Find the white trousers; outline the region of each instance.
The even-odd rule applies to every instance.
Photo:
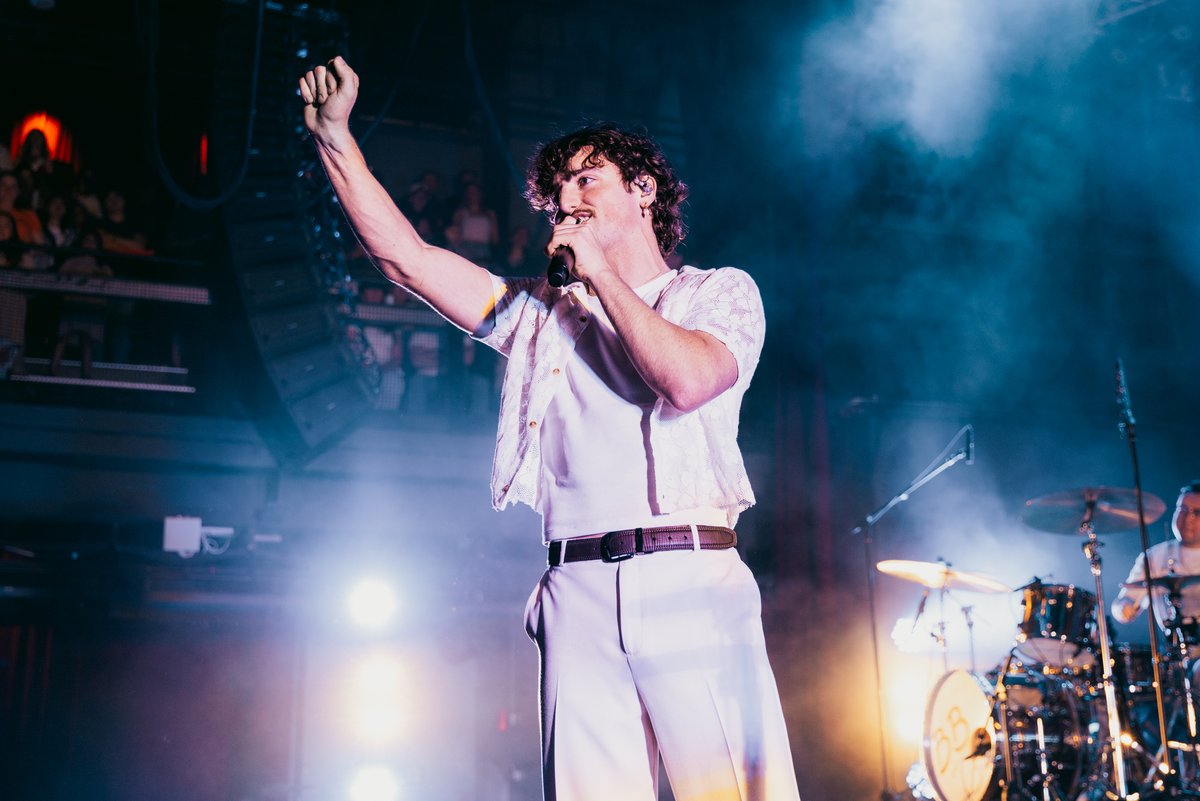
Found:
[[[720,551],[689,551],[641,555],[618,563],[580,562],[549,568],[531,594],[526,611],[526,627],[541,653],[541,701],[545,801],[656,801],[660,752],[676,801],[798,801],[799,795],[779,696],[765,650],[758,586],[735,549]]]

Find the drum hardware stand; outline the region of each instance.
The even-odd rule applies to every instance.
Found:
[[[1119,799],[1125,799],[1128,795],[1122,734],[1117,703],[1106,610],[1107,606],[1103,595],[1102,562],[1099,551],[1102,544],[1098,539],[1092,522],[1095,506],[1095,498],[1089,498],[1086,502],[1086,510],[1080,526],[1080,533],[1088,539],[1081,547],[1089,560],[1095,583],[1098,612],[1097,619],[1102,661],[1102,676],[1109,736],[1111,744],[1114,773]]]
[[[1178,585],[1172,585],[1167,595],[1173,614],[1173,625],[1168,629],[1173,649],[1177,649],[1183,687],[1182,703],[1188,729],[1188,742],[1171,739],[1165,740],[1155,756],[1153,773],[1161,771],[1168,788],[1173,787],[1177,793],[1181,785],[1186,783],[1183,774],[1183,753],[1196,753],[1200,750],[1195,695],[1191,679],[1193,663],[1189,655],[1189,647],[1182,628],[1182,596]],[[1179,774],[1172,774],[1169,751],[1181,752]],[[1168,727],[1177,721],[1181,710],[1175,707],[1168,723]],[[1186,793],[1189,798],[1196,798],[1195,793]],[[1159,579],[1172,578],[1173,574]],[[1166,789],[1169,798],[1171,790]]]
[[[1008,793],[1014,782],[1011,749],[1011,744],[1009,739],[1008,720],[1009,710],[1008,706],[1007,679],[1014,658],[1015,650],[1010,650],[1002,667],[995,687],[999,710],[999,718],[1002,742],[1005,771],[1005,780],[1001,789],[1001,801],[1008,801]]]
[[[1192,665],[1187,656],[1187,644],[1180,646],[1183,653],[1181,664],[1184,688],[1184,695],[1189,734],[1193,744],[1197,741],[1197,718],[1195,700],[1190,675]]]
[[[1036,738],[1037,748],[1036,753],[1041,774],[1042,801],[1062,801],[1061,793],[1051,789],[1055,779],[1051,774],[1045,738],[1043,718],[1039,715],[1036,719]]]
[[[948,589],[945,585],[938,589],[938,622],[932,635],[941,653],[943,662],[943,672],[949,672],[947,627],[945,609],[945,602]],[[952,566],[944,558],[939,556],[936,560],[948,569]]]
[[[883,777],[883,788],[880,799],[888,801],[902,797],[894,793],[891,788],[887,759],[886,719],[884,709],[884,694],[879,649],[878,627],[875,594],[875,561],[873,553],[874,525],[896,506],[910,499],[911,495],[934,478],[958,462],[970,459],[969,446],[963,447],[947,458],[947,453],[964,434],[971,433],[973,444],[973,427],[968,424],[962,427],[935,461],[937,467],[928,467],[904,490],[867,516],[851,531],[852,535],[863,534],[870,624],[876,689],[877,717],[879,722],[881,766]]]
[[[1149,612],[1147,616],[1150,638],[1152,672],[1160,738],[1165,754],[1162,794],[1168,797],[1186,796],[1192,798],[1200,797],[1183,789],[1180,784],[1181,773],[1172,762],[1165,711],[1159,642],[1159,635],[1153,600],[1154,579],[1148,554],[1150,547],[1147,529],[1136,439],[1136,421],[1133,414],[1122,361],[1119,357],[1115,362],[1116,402],[1120,412],[1119,430],[1129,444],[1141,544],[1141,549],[1149,603]],[[1105,671],[1109,671],[1107,651],[1105,657]],[[1107,649],[1107,639],[1102,641],[1102,647]],[[1106,615],[1100,615],[1102,623]]]
[[[1181,624],[1183,619],[1182,612],[1182,588],[1177,585],[1171,588],[1169,599],[1174,615],[1170,632],[1179,652],[1179,663],[1181,668],[1184,693],[1183,697],[1191,745],[1196,744],[1198,731],[1195,699],[1191,679],[1192,662],[1189,656],[1189,647]]]
[[[969,605],[962,605],[961,610],[964,616],[966,625],[968,630],[968,637],[969,657],[970,671],[973,673],[977,672],[975,654],[974,631],[974,623],[972,615],[973,606]]]

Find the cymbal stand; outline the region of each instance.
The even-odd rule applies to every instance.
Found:
[[[1043,717],[1039,715],[1036,720],[1036,742],[1037,746],[1036,753],[1041,774],[1041,781],[1042,801],[1062,801],[1061,793],[1054,789],[1055,781],[1054,775],[1051,773],[1045,736]]]
[[[1102,676],[1109,736],[1111,745],[1114,775],[1119,800],[1128,797],[1125,765],[1124,748],[1113,673],[1113,667],[1102,578],[1102,562],[1099,551],[1102,544],[1097,538],[1092,521],[1095,508],[1095,499],[1088,499],[1080,531],[1087,539],[1082,548],[1089,561],[1094,578],[1098,611],[1098,637],[1100,641],[1102,661]]]
[[[1196,704],[1191,677],[1192,662],[1189,657],[1189,648],[1180,635],[1181,643],[1180,648],[1181,654],[1180,664],[1182,672],[1184,691],[1184,698],[1189,734],[1194,747],[1196,744],[1198,729]]]
[[[1182,599],[1178,592],[1173,592],[1172,599],[1175,614],[1171,631],[1174,647],[1178,649],[1179,667],[1182,673],[1183,696],[1182,700],[1188,728],[1189,743],[1164,742],[1164,747],[1179,750],[1179,765],[1175,785],[1181,787],[1187,785],[1187,780],[1185,764],[1189,764],[1192,771],[1196,770],[1195,756],[1200,747],[1195,693],[1191,678],[1193,662],[1190,656],[1190,649],[1183,630]],[[1183,755],[1184,750],[1191,753],[1193,758],[1189,760]],[[1192,793],[1191,798],[1197,797]]]
[[[1182,673],[1183,699],[1189,734],[1191,741],[1190,746],[1195,747],[1197,739],[1197,714],[1191,678],[1192,665],[1189,652],[1189,647],[1183,630],[1182,593],[1177,584],[1170,589],[1168,597],[1173,616],[1171,620],[1170,632],[1173,648],[1177,650]]]
[[[945,604],[948,588],[943,584],[938,590],[938,623],[931,634],[941,654],[943,663],[943,673],[949,672],[947,626],[946,621]],[[939,556],[938,560],[949,570],[950,564]]]
[[[972,614],[973,606],[969,605],[962,605],[961,610],[964,616],[966,625],[968,630],[968,642],[970,671],[975,674],[977,670],[975,652],[974,629],[974,623]]]
[[[1009,792],[1014,782],[1014,771],[1012,763],[1011,743],[1008,726],[1009,708],[1008,704],[1007,681],[1010,668],[1015,656],[1015,650],[1010,650],[1005,661],[1001,667],[997,682],[995,686],[1001,740],[1003,745],[1003,758],[1005,770],[1005,778],[1001,787],[1001,801],[1008,801]]]
[[[875,562],[873,551],[875,524],[896,506],[908,500],[915,491],[955,464],[968,459],[968,450],[965,446],[947,458],[951,447],[973,428],[968,425],[962,427],[943,451],[910,485],[879,508],[869,514],[851,531],[852,535],[863,535],[868,601],[876,690],[877,716],[879,723],[881,766],[883,777],[882,799],[890,799],[898,797],[891,791],[887,757],[886,722],[884,710],[884,694],[880,659],[875,587]]]

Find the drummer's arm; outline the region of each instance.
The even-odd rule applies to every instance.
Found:
[[[1132,622],[1140,613],[1146,605],[1145,592],[1140,590],[1130,591],[1123,588],[1112,602],[1111,609],[1114,618],[1123,623]],[[1138,597],[1134,597],[1135,592]]]
[[[1148,604],[1146,590],[1140,588],[1122,587],[1110,606],[1114,618],[1121,622],[1126,623],[1132,622]],[[1143,557],[1139,554],[1124,584],[1131,584],[1144,581],[1145,572],[1143,564]]]

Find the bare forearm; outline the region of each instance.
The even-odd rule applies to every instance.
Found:
[[[305,104],[304,119],[333,188],[368,257],[388,279],[421,297],[452,323],[469,332],[483,335],[491,323],[494,300],[491,274],[452,253],[426,244],[370,171],[350,133],[349,116],[357,95],[358,78],[340,56],[307,72],[299,81],[300,95]]]
[[[332,140],[314,137],[319,156],[341,206],[369,258],[388,279],[398,284],[409,286],[412,278],[404,273],[403,265],[414,263],[423,244],[417,232],[395,205],[383,187],[370,171],[359,148],[347,131],[345,135]]]
[[[692,411],[728,389],[737,380],[737,367],[733,356],[723,343],[705,332],[689,330],[667,321],[651,308],[616,274],[611,272],[596,277],[593,287],[636,369],[653,391],[681,411]]]
[[[347,131],[345,137],[332,140],[314,137],[319,155],[342,207],[368,256],[386,278],[420,297],[452,323],[469,333],[482,334],[491,322],[492,288],[489,273],[448,251],[426,244],[370,171],[360,151]]]

